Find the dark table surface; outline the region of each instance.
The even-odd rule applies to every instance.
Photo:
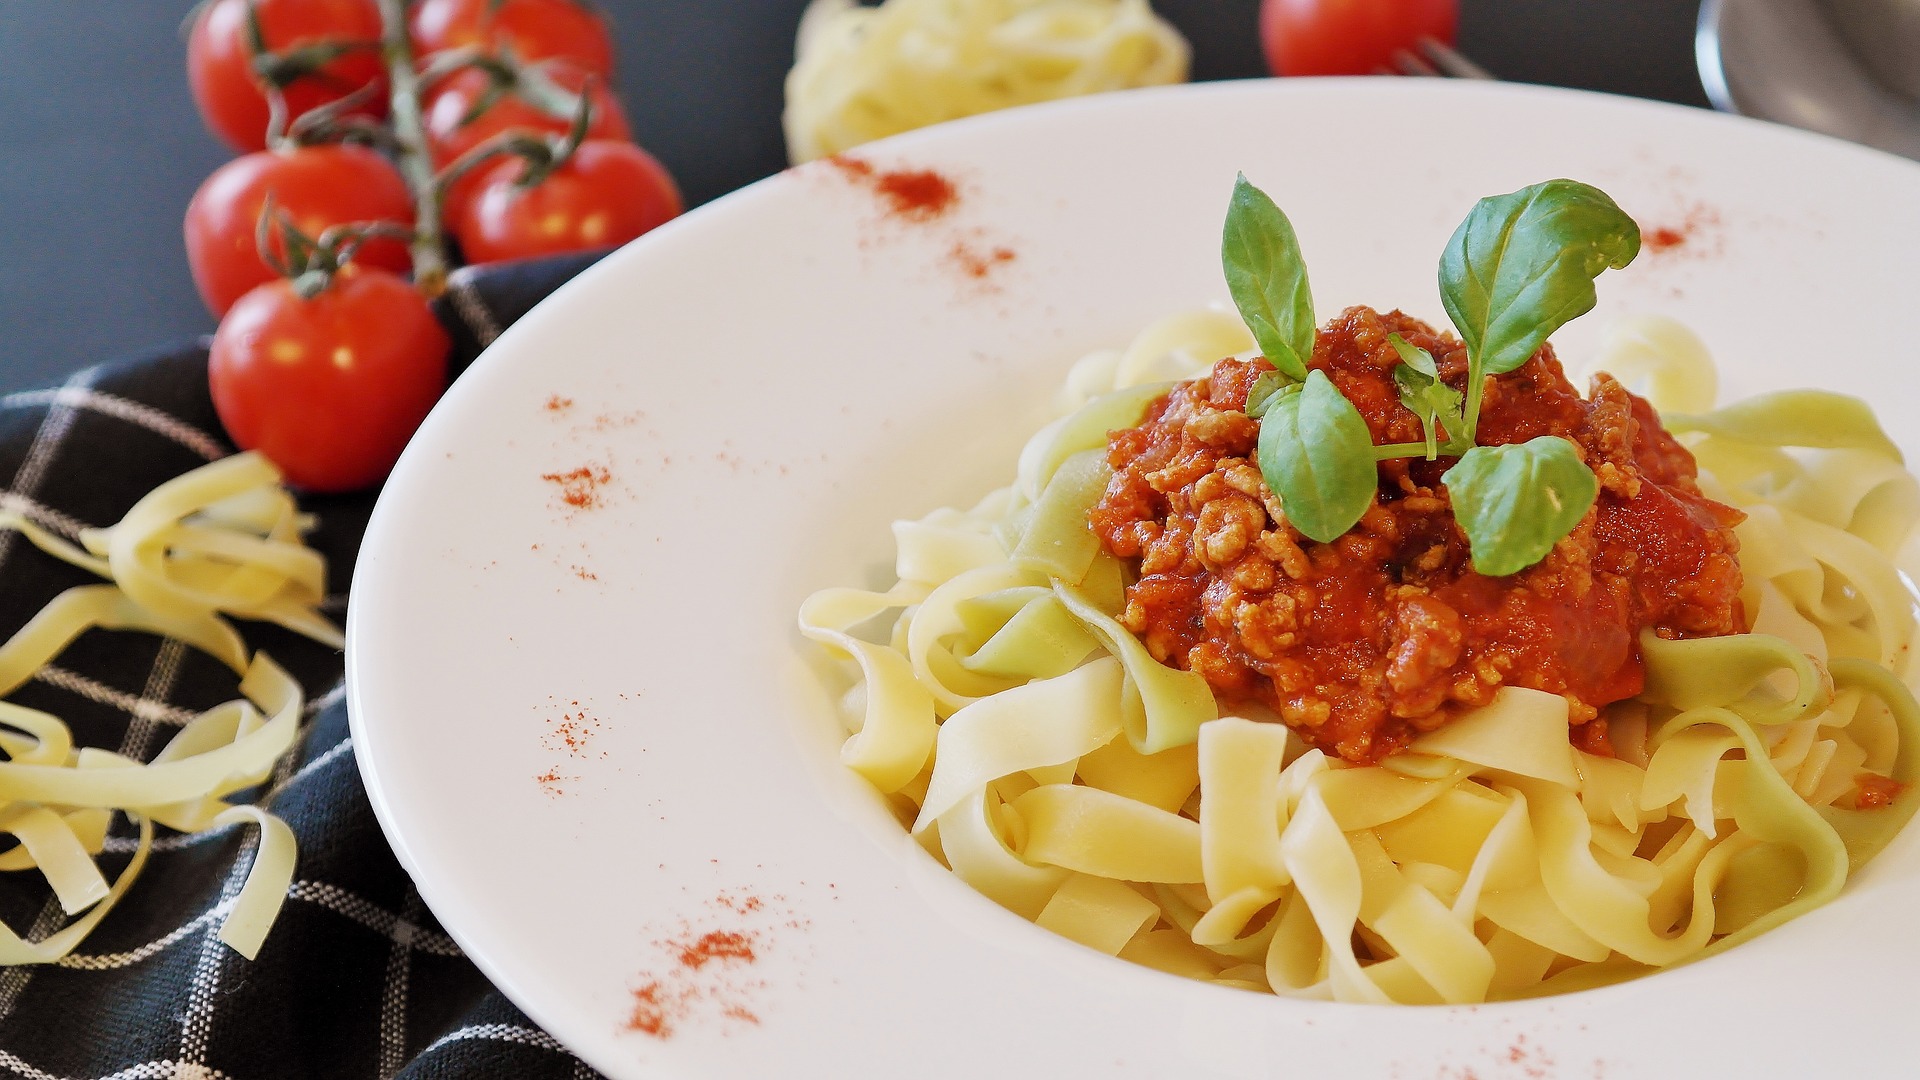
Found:
[[[180,241],[179,220],[196,186],[231,153],[203,129],[187,93],[180,26],[193,0],[0,0],[0,393],[45,384],[88,364],[212,331],[213,322],[193,291]],[[779,119],[795,24],[806,0],[597,0],[616,28],[621,93],[638,140],[666,162],[694,205],[779,170],[785,164]],[[1698,6],[1691,0],[1461,0],[1460,49],[1503,78],[1707,105],[1693,64],[1692,35]],[[1265,75],[1255,32],[1257,0],[1155,0],[1154,6],[1191,37],[1196,80]]]

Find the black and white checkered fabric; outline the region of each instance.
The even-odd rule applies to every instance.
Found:
[[[249,647],[266,650],[302,682],[310,696],[304,735],[259,799],[289,823],[299,839],[299,858],[286,906],[255,961],[247,962],[215,939],[220,923],[250,864],[254,830],[230,826],[187,837],[162,830],[147,866],[128,895],[74,954],[54,965],[0,969],[0,1077],[39,1080],[237,1080],[486,1078],[589,1078],[597,1075],[512,1007],[437,926],[378,829],[355,765],[342,686],[343,655],[268,625],[242,623]],[[0,504],[72,539],[83,527],[112,525],[145,492],[172,477],[230,452],[206,390],[204,348],[196,346],[88,369],[57,388],[0,398]],[[198,711],[237,696],[235,677],[222,664],[175,641],[98,629],[83,636],[10,699],[66,718],[78,742],[148,759]],[[459,273],[439,312],[456,339],[456,370],[549,291],[592,261],[586,257]],[[0,532],[0,635],[10,635],[62,589],[98,580],[48,557],[11,532]],[[308,541],[330,560],[328,615],[343,618],[357,547],[374,498],[370,495],[303,501],[320,522]],[[0,918],[25,937],[41,939],[68,921],[36,873],[0,873]],[[133,851],[132,830],[118,819],[106,847],[110,877]]]

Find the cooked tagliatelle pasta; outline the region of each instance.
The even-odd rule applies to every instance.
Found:
[[[1913,601],[1894,563],[1920,515],[1920,490],[1864,404],[1814,390],[1766,395],[1712,411],[1712,364],[1685,329],[1659,319],[1630,323],[1601,354],[1647,394],[1700,462],[1704,494],[1746,512],[1736,528],[1749,633],[1679,639],[1643,633],[1644,691],[1603,710],[1605,746],[1569,744],[1569,697],[1512,685],[1371,765],[1317,749],[1272,714],[1227,715],[1203,675],[1160,663],[1122,621],[1133,569],[1105,549],[1087,519],[1109,484],[1108,432],[1132,426],[1174,380],[1205,378],[1215,359],[1253,348],[1239,319],[1198,311],[1152,325],[1125,351],[1094,353],[1072,368],[1056,420],[1025,445],[1014,482],[971,507],[895,523],[898,583],[885,592],[827,588],[805,601],[800,629],[842,663],[846,764],[884,793],[917,840],[969,885],[1034,923],[1112,955],[1192,978],[1291,996],[1357,1002],[1468,1003],[1553,993],[1616,981],[1725,950],[1828,900],[1913,814],[1920,713],[1902,679],[1914,630]]]
[[[866,7],[852,0],[814,0],[803,17],[796,47],[796,62],[787,79],[784,123],[791,159],[795,164],[842,152],[869,141],[940,122],[1019,105],[1113,90],[1185,81],[1190,50],[1180,34],[1151,11],[1146,0],[890,0]]]

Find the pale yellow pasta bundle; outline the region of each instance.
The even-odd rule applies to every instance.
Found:
[[[248,876],[226,914],[219,938],[245,957],[256,955],[285,898],[295,862],[295,838],[285,823],[255,805],[226,803],[223,796],[263,783],[297,737],[304,698],[296,682],[263,653],[245,666],[241,699],[210,709],[183,727],[152,761],[144,764],[105,750],[74,746],[67,726],[52,715],[0,702],[0,747],[9,759],[0,763],[0,831],[16,836],[20,845],[0,856],[0,870],[35,870],[45,877],[66,913],[79,918],[43,940],[29,941],[0,925],[0,965],[51,963],[72,952],[126,892],[144,867],[156,822],[188,833],[246,820],[260,829],[259,841]],[[111,885],[93,860],[103,848],[112,812],[123,812],[139,829],[134,855]]]
[[[1230,315],[1199,311],[1155,323],[1129,349],[1091,354],[1074,367],[1060,401],[1069,412],[1027,443],[1014,482],[972,507],[896,524],[898,584],[886,592],[824,590],[802,607],[801,630],[847,660],[846,761],[890,799],[904,827],[964,882],[1018,914],[1089,947],[1171,973],[1254,991],[1351,1002],[1468,1003],[1560,992],[1628,978],[1725,950],[1824,902],[1914,814],[1920,759],[1920,708],[1899,678],[1914,631],[1911,598],[1890,561],[1920,516],[1920,491],[1864,405],[1819,391],[1775,395],[1711,413],[1713,377],[1703,346],[1671,325],[1639,324],[1609,347],[1650,391],[1698,411],[1668,417],[1712,470],[1701,482],[1749,512],[1740,534],[1756,633],[1681,642],[1643,635],[1647,691],[1609,711],[1615,757],[1593,756],[1570,745],[1567,699],[1514,686],[1377,765],[1356,766],[1311,749],[1273,720],[1224,715],[1203,678],[1155,662],[1117,619],[1128,571],[1092,538],[1085,515],[1106,484],[1105,433],[1131,424],[1167,385],[1250,345]],[[1852,805],[1862,775],[1898,781],[1891,805]],[[891,612],[891,627],[867,640],[852,631]]]
[[[307,524],[273,466],[257,454],[241,454],[196,469],[153,490],[111,528],[83,531],[79,547],[14,513],[0,513],[0,527],[16,528],[40,549],[113,582],[67,589],[0,646],[0,695],[11,693],[88,629],[138,630],[183,640],[223,662],[240,677],[240,698],[209,710],[183,726],[150,762],[143,763],[103,749],[75,746],[68,725],[52,715],[0,702],[0,830],[20,842],[0,857],[0,870],[39,872],[74,922],[39,941],[29,941],[0,925],[0,965],[54,962],[71,953],[126,892],[144,867],[156,823],[188,833],[246,821],[260,830],[253,863],[222,924],[220,939],[249,959],[257,953],[285,898],[296,855],[294,835],[285,823],[257,805],[228,803],[226,795],[263,784],[298,736],[305,698],[297,682],[264,653],[251,654],[224,615],[271,621],[337,648],[340,631],[316,611],[325,594],[325,561],[299,539]],[[111,884],[96,864],[114,812],[124,813],[139,829],[133,856]]]
[[[874,8],[849,0],[814,0],[803,18],[796,48],[796,62],[787,79],[784,122],[791,161],[798,163],[841,152],[876,139],[936,123],[1023,104],[1120,89],[1182,82],[1187,76],[1189,48],[1178,32],[1152,12],[1146,0],[888,0]]]
[[[241,453],[209,464],[162,484],[140,500],[112,528],[84,530],[79,548],[15,513],[0,510],[0,527],[17,529],[44,552],[111,580],[149,612],[181,619],[206,618],[221,613],[279,624],[336,649],[345,645],[342,633],[317,610],[325,596],[325,560],[300,539],[311,523],[299,510],[272,463],[258,453]]]

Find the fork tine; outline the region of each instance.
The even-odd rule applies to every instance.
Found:
[[[1419,50],[1437,71],[1453,78],[1484,80],[1494,80],[1496,76],[1445,44],[1431,37],[1425,37],[1416,44]]]
[[[1420,77],[1440,77],[1442,72],[1422,57],[1405,49],[1394,52],[1391,60],[1400,75]]]

